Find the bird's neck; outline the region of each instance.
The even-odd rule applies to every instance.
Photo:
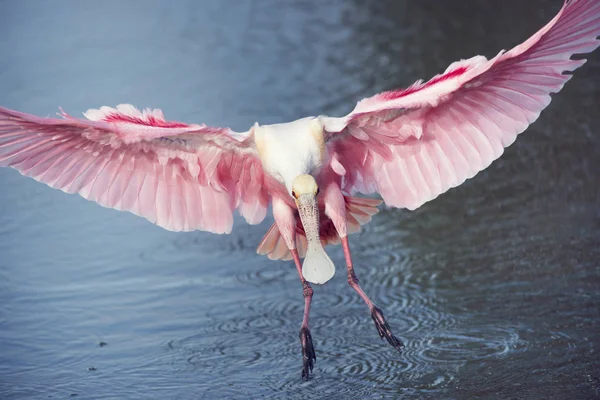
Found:
[[[264,169],[269,175],[284,185],[290,194],[293,180],[301,174],[309,174],[317,176],[326,158],[326,150],[322,125],[317,118],[310,117],[288,123],[262,126],[255,125],[253,129],[257,150]]]

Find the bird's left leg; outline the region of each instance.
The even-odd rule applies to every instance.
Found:
[[[348,276],[348,283],[359,295],[364,301],[370,309],[371,315],[379,335],[381,339],[385,338],[387,342],[399,351],[404,347],[403,342],[394,336],[389,325],[385,319],[382,312],[370,299],[363,290],[359,284],[359,281],[355,274],[350,251],[347,236],[341,238],[343,248],[346,261]]]
[[[353,288],[368,306],[373,320],[379,335],[381,339],[385,338],[389,344],[400,351],[404,345],[398,338],[394,336],[389,325],[385,319],[382,312],[365,293],[359,284],[359,281],[355,273],[348,241],[347,232],[347,227],[346,206],[344,196],[337,184],[330,184],[326,189],[324,194],[325,198],[325,213],[332,221],[341,240],[346,262],[349,285]]]
[[[275,197],[273,199],[273,213],[275,221],[284,240],[293,257],[303,288],[304,303],[304,313],[299,335],[302,348],[303,363],[302,374],[303,379],[308,380],[309,376],[313,369],[316,358],[315,352],[309,327],[309,315],[313,292],[311,285],[304,279],[302,272],[302,264],[298,252],[296,248],[295,237],[296,222],[294,212],[284,201]]]

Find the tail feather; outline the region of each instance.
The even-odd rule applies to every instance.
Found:
[[[361,231],[361,226],[370,222],[373,216],[379,212],[378,207],[382,202],[381,200],[366,198],[361,198],[346,196],[347,229],[349,234],[355,233]],[[267,232],[256,250],[258,254],[265,255],[270,259],[275,260],[279,259],[286,260],[291,260],[292,256],[276,224],[273,224]],[[333,224],[331,220],[322,213],[320,218],[323,229],[321,229],[321,242],[323,246],[331,244],[338,244],[340,240],[336,233],[331,234],[336,231],[326,224]],[[296,246],[300,257],[305,258],[308,248],[307,241],[300,226],[296,235]],[[324,236],[323,232],[330,232]]]
[[[276,224],[273,224],[263,238],[257,249],[257,253],[261,255],[266,255],[269,259],[276,260],[280,259],[287,261],[293,259],[285,241],[281,235],[279,230]],[[296,235],[296,247],[300,257],[304,257],[307,251],[307,238],[303,235]]]

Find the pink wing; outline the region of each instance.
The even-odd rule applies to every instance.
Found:
[[[551,101],[550,93],[557,93],[571,77],[563,72],[574,70],[584,64],[585,60],[571,60],[571,55],[591,52],[599,46],[600,24],[600,0],[572,0],[566,2],[556,17],[524,43],[487,61],[483,55],[453,63],[444,74],[435,77],[426,83],[418,82],[408,89],[385,92],[360,101],[352,113],[342,118],[321,117],[327,132],[328,148],[332,154],[332,169],[344,178],[344,189],[349,193],[356,191],[366,193],[379,192],[387,205],[414,209],[472,177],[500,156],[505,148],[538,117],[540,113]]]
[[[230,233],[233,222],[233,211],[237,208],[249,223],[256,224],[264,219],[269,199],[263,187],[263,171],[255,150],[251,133],[237,133],[225,128],[213,128],[202,125],[166,121],[161,111],[147,109],[142,112],[129,105],[120,105],[115,109],[107,107],[86,112],[87,120],[74,118],[62,112],[62,119],[38,117],[0,107],[0,166],[9,166],[32,178],[68,193],[77,193],[106,207],[129,211],[169,230],[178,231],[202,230],[218,233]]]

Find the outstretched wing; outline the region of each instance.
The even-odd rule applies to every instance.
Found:
[[[251,132],[237,133],[225,128],[214,128],[203,125],[166,121],[161,111],[147,109],[141,112],[130,105],[119,105],[116,109],[105,107],[84,113],[87,119],[77,119],[61,112],[62,118],[42,118],[0,107],[0,166],[9,166],[32,178],[68,193],[77,193],[106,207],[129,211],[169,230],[178,231],[202,230],[218,233],[230,233],[233,222],[233,211],[237,208],[250,224],[260,223],[265,217],[269,199],[263,187],[263,171],[255,150]]]
[[[480,56],[454,63],[442,74],[425,83],[418,82],[407,89],[385,92],[360,101],[350,114],[342,118],[320,117],[327,135],[328,148],[333,156],[332,169],[344,177],[344,189],[349,193],[356,191],[366,193],[379,192],[387,205],[414,209],[472,177],[500,156],[505,148],[538,117],[540,113],[551,101],[550,93],[557,93],[572,76],[563,73],[574,70],[584,64],[585,60],[572,60],[571,55],[591,52],[599,46],[600,24],[600,0],[567,0],[555,18],[525,42],[506,52],[502,52],[490,60]]]

